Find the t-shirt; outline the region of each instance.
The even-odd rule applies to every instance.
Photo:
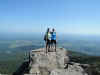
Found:
[[[48,40],[51,40],[51,34],[52,33],[48,32],[47,37]]]
[[[51,35],[51,40],[56,40],[56,32],[52,32]]]

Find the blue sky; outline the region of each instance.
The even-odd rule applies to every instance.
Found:
[[[0,0],[0,33],[28,33],[41,32],[45,32],[45,31],[47,27],[54,28],[55,28],[57,32],[67,34],[91,34],[100,35],[100,0]]]

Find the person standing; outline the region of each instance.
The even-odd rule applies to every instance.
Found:
[[[46,54],[49,50],[50,51],[51,38],[51,35],[50,28],[48,28],[46,33],[44,37],[44,38],[46,45]]]
[[[56,51],[56,32],[54,28],[53,27],[51,34],[51,39],[52,49],[54,46],[55,53]]]

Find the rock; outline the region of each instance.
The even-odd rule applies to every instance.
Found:
[[[39,48],[41,49],[33,50],[29,53],[31,53],[30,56],[32,60],[31,60],[30,64],[31,70],[30,68],[30,73],[31,75],[35,75],[35,73],[39,73],[36,75],[88,75],[85,71],[80,65],[81,65],[80,63],[70,62],[70,59],[69,59],[67,50],[63,49],[65,48],[57,48],[57,51],[55,52],[48,52],[46,55],[45,50],[45,48]],[[67,66],[69,67],[65,69],[66,66]]]

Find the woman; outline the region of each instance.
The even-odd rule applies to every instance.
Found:
[[[49,50],[50,51],[51,38],[51,33],[49,28],[48,28],[46,33],[44,37],[44,38],[46,45],[46,54]]]

